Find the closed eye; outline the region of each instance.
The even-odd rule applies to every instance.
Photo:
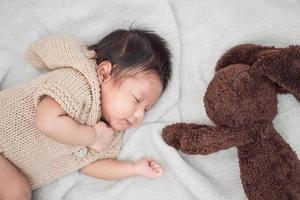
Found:
[[[133,95],[134,98],[137,103],[140,103],[140,101],[137,97]]]
[[[140,103],[140,101],[136,96],[132,95],[134,98],[136,102],[136,103]],[[147,111],[148,113],[148,109],[144,109],[145,114]]]

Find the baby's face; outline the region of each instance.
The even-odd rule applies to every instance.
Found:
[[[131,77],[126,78],[122,80],[114,80],[117,78],[107,78],[101,85],[101,103],[102,117],[114,130],[121,131],[129,128],[136,127],[143,121],[146,112],[151,109],[161,96],[162,92],[162,84],[157,75],[153,74],[146,74],[138,74]]]

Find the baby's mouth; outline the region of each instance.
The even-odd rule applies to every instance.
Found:
[[[125,119],[125,121],[128,127],[130,127],[132,124],[129,120]]]

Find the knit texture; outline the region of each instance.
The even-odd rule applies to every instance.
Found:
[[[27,59],[33,66],[46,68],[51,71],[41,75],[36,78],[16,87],[9,88],[0,92],[0,153],[12,162],[28,179],[33,190],[53,181],[62,176],[79,169],[98,159],[105,158],[113,158],[117,156],[121,147],[122,133],[118,132],[110,147],[105,152],[98,152],[87,147],[79,146],[74,146],[60,143],[42,134],[36,129],[35,122],[35,111],[40,100],[46,95],[50,96],[56,100],[69,116],[77,122],[82,124],[93,125],[99,121],[101,115],[100,104],[100,87],[96,71],[96,63],[94,59],[94,52],[87,49],[86,45],[74,38],[66,36],[50,36],[33,43],[26,52]],[[78,152],[85,150],[88,150],[85,156],[78,156]]]

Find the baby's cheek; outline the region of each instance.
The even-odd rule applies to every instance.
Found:
[[[135,108],[134,104],[132,102],[128,101],[125,101],[125,100],[121,102],[120,103],[118,106],[118,111],[119,115],[122,115],[119,117],[131,117],[129,116],[133,115]]]

